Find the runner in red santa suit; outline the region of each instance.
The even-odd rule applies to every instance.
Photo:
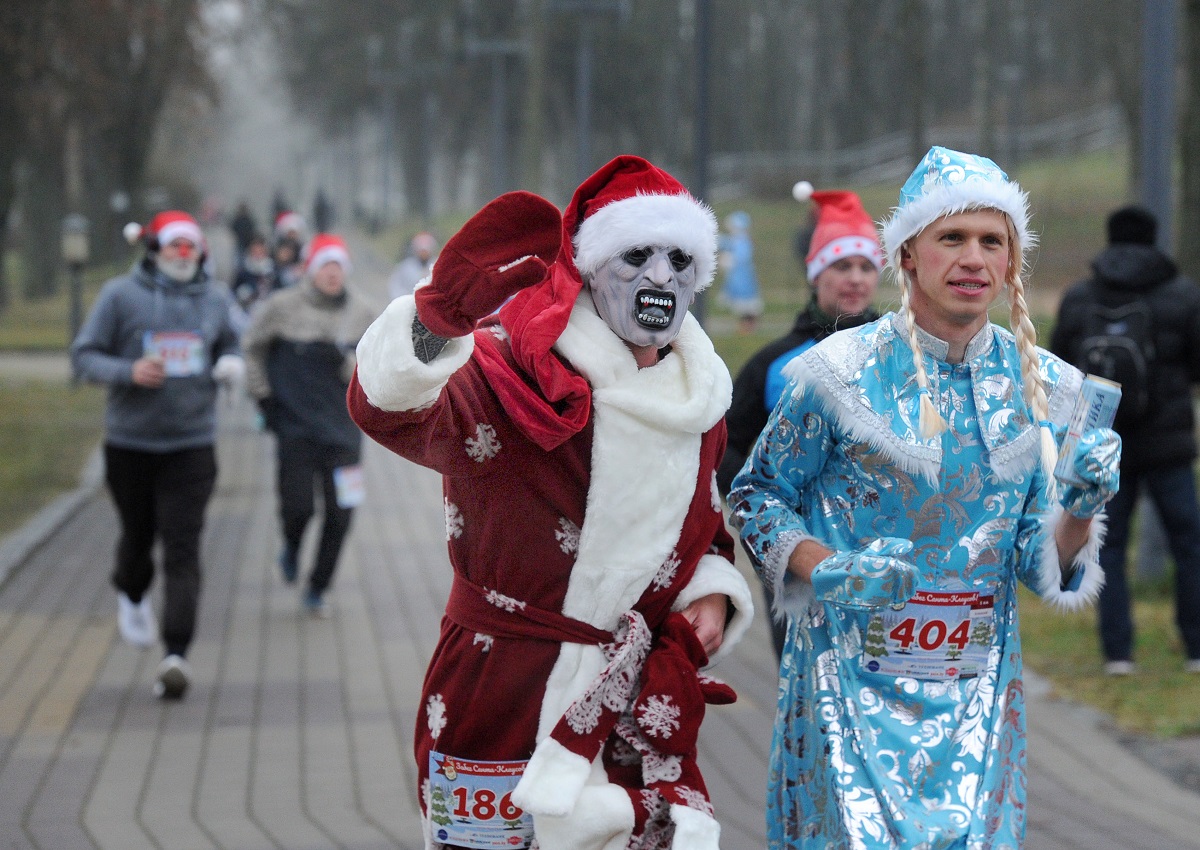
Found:
[[[748,586],[733,565],[733,543],[724,526],[714,475],[726,445],[723,416],[732,392],[727,370],[687,307],[715,273],[716,217],[668,174],[639,157],[622,155],[580,185],[564,215],[536,194],[511,192],[486,205],[445,246],[426,285],[392,302],[358,345],[358,371],[348,393],[351,414],[367,434],[391,450],[443,474],[448,548],[455,576],[437,647],[426,676],[415,742],[428,847],[716,850],[719,832],[696,761],[696,736],[706,703],[732,702],[733,691],[698,670],[727,651],[747,627],[753,609]]]

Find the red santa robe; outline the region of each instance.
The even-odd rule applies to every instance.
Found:
[[[423,688],[423,711],[415,737],[421,786],[427,796],[430,751],[478,761],[532,759],[514,799],[533,813],[537,845],[542,850],[613,850],[628,847],[716,848],[719,831],[703,790],[681,787],[677,769],[673,799],[647,792],[615,735],[593,759],[550,735],[573,703],[620,678],[601,676],[609,660],[596,636],[637,631],[636,620],[658,629],[671,613],[710,593],[727,594],[734,608],[718,658],[729,650],[747,628],[753,607],[747,583],[733,565],[733,543],[724,526],[714,474],[725,447],[724,415],[732,392],[728,371],[691,315],[659,364],[640,370],[627,346],[599,318],[585,289],[579,296],[553,351],[590,385],[590,412],[545,402],[533,377],[518,366],[502,324],[495,321],[450,342],[437,359],[424,365],[413,354],[411,331],[415,308],[412,296],[396,299],[363,337],[348,400],[353,418],[370,437],[403,456],[444,475],[446,535],[456,583]],[[530,411],[551,411],[578,422],[548,439]],[[670,714],[658,718],[658,733],[674,729]],[[586,737],[591,719],[578,724],[578,705],[571,724]],[[426,799],[426,847],[442,847],[430,832]]]

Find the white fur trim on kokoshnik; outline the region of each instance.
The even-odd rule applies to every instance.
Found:
[[[644,246],[676,247],[693,256],[697,269],[698,289],[705,289],[715,276],[718,226],[715,215],[709,207],[686,193],[674,194],[639,194],[609,203],[581,221],[574,238],[575,263],[585,280],[610,259],[632,248]]]
[[[881,234],[884,250],[890,264],[899,274],[900,250],[903,244],[940,218],[970,210],[995,209],[1007,214],[1013,223],[1022,255],[1037,242],[1029,228],[1028,195],[989,159],[934,146],[924,157],[902,188],[898,204],[889,219],[881,224]]]

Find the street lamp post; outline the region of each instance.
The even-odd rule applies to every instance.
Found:
[[[69,301],[69,336],[67,344],[68,349],[78,335],[82,322],[82,271],[89,259],[90,252],[89,237],[90,224],[87,218],[81,214],[73,213],[64,217],[61,227],[61,252],[70,272]],[[76,380],[73,373],[72,384]]]
[[[89,239],[90,224],[85,216],[75,213],[63,218],[61,234],[61,252],[70,272],[69,342],[73,341],[77,335],[82,323],[82,271],[89,259],[90,250]]]

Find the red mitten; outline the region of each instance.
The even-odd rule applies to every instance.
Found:
[[[460,337],[472,332],[477,321],[495,311],[513,294],[544,279],[548,267],[557,257],[562,243],[562,223],[560,211],[547,200],[524,190],[504,194],[489,203],[471,218],[446,244],[434,263],[431,282],[415,291],[417,313],[421,323],[433,333],[444,338]]]
[[[686,756],[694,752],[699,728],[705,712],[705,696],[698,678],[698,667],[707,662],[707,656],[690,623],[680,613],[670,613],[660,628],[652,650],[643,668],[642,687],[633,707],[634,720],[647,740],[662,754]]]

